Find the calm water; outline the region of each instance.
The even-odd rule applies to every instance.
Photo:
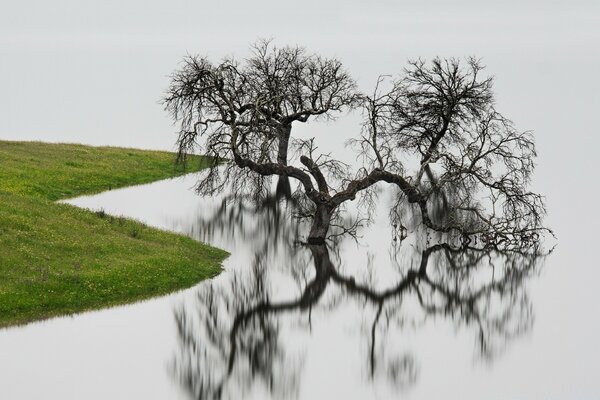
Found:
[[[297,248],[293,241],[303,230],[291,222],[286,210],[237,204],[223,208],[219,199],[201,199],[193,193],[194,176],[190,176],[76,199],[69,203],[139,219],[151,225],[187,234],[231,251],[220,276],[186,291],[136,304],[72,316],[0,331],[0,399],[63,399],[200,398],[199,393],[222,393],[223,398],[343,398],[354,399],[377,398],[597,398],[599,392],[596,365],[600,352],[594,342],[599,333],[598,296],[593,289],[598,276],[581,238],[562,237],[558,247],[547,259],[471,252],[463,253],[440,247],[415,234],[394,247],[384,214],[362,233],[358,243],[347,239],[332,247]],[[414,280],[420,269],[426,273]]]

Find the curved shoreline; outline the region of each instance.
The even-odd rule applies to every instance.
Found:
[[[0,328],[146,299],[189,287],[218,273],[227,252],[198,242],[191,238],[150,227],[134,220],[91,211],[55,201],[62,198],[93,194],[109,189],[148,183],[201,170],[202,159],[196,156],[188,169],[175,170],[173,153],[89,146],[0,141],[0,205]]]

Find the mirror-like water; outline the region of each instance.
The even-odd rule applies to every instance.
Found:
[[[531,254],[458,249],[415,234],[401,242],[392,240],[384,215],[379,215],[372,226],[360,232],[359,241],[345,239],[331,246],[298,247],[295,242],[303,233],[290,219],[288,211],[268,202],[258,205],[235,203],[225,207],[219,199],[201,199],[193,191],[194,176],[74,199],[71,204],[135,218],[157,227],[187,234],[230,251],[223,274],[186,291],[132,305],[67,317],[0,331],[0,398],[15,399],[54,398],[128,398],[204,398],[220,394],[225,398],[442,398],[589,398],[595,395],[594,363],[598,352],[592,344],[600,329],[593,310],[597,295],[580,292],[595,275],[588,265],[566,266],[569,255],[558,250],[548,257]]]

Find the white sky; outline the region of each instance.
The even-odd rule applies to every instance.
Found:
[[[229,54],[245,57],[249,44],[261,37],[274,38],[277,45],[302,45],[315,52],[341,60],[363,90],[370,91],[378,74],[397,74],[406,64],[407,58],[442,56],[479,56],[494,75],[498,110],[515,121],[518,128],[536,132],[540,166],[536,182],[548,196],[562,194],[563,188],[555,183],[592,171],[600,139],[595,129],[600,101],[600,1],[405,1],[318,1],[288,2],[271,0],[243,1],[136,1],[96,0],[14,1],[0,0],[0,139],[40,140],[163,149],[174,149],[176,130],[159,103],[168,82],[168,77],[186,53],[199,53],[217,59]],[[339,151],[343,138],[355,135],[359,129],[356,118],[340,118],[336,123],[300,125],[295,132],[323,137],[322,149]],[[569,201],[584,204],[582,195]],[[569,155],[569,162],[558,162]]]
[[[202,53],[218,59],[226,54],[246,55],[248,44],[260,37],[274,38],[278,45],[299,44],[313,51],[340,58],[364,90],[369,90],[378,74],[393,74],[401,70],[407,58],[441,56],[481,56],[490,73],[497,76],[496,89],[503,112],[524,124],[523,128],[539,130],[542,110],[531,110],[541,101],[559,102],[576,100],[583,108],[590,107],[591,93],[576,92],[576,99],[569,98],[578,85],[599,89],[599,79],[592,73],[599,70],[600,8],[597,1],[511,1],[493,2],[471,1],[373,1],[311,1],[291,2],[264,0],[248,2],[214,1],[19,1],[2,0],[0,6],[0,138],[76,142],[170,149],[174,142],[174,129],[158,102],[168,81],[167,76],[186,53]]]

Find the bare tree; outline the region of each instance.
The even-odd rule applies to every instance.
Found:
[[[378,88],[384,80],[380,79],[373,95],[366,100],[367,121],[360,139],[354,141],[368,166],[375,171],[388,171],[406,178],[405,189],[400,186],[399,204],[406,202],[414,204],[420,212],[424,224],[438,231],[457,231],[464,235],[480,234],[484,241],[495,243],[535,242],[539,233],[546,230],[541,223],[545,210],[542,196],[527,190],[534,168],[535,148],[532,133],[517,131],[509,120],[496,111],[493,100],[492,77],[480,77],[483,67],[479,61],[471,58],[463,67],[458,59],[443,60],[435,58],[430,65],[421,60],[411,62],[401,78],[393,81],[391,90],[383,92]]]
[[[292,126],[295,122],[304,123],[313,118],[334,118],[337,113],[353,106],[357,101],[355,83],[343,69],[340,61],[306,53],[305,49],[298,47],[275,48],[267,41],[259,41],[252,48],[252,56],[241,62],[231,57],[216,65],[204,57],[190,56],[184,59],[182,67],[172,75],[172,82],[164,100],[166,107],[181,124],[178,143],[181,157],[200,143],[202,152],[213,157],[213,164],[208,175],[199,185],[200,192],[210,194],[221,191],[228,182],[236,194],[250,191],[257,195],[265,195],[270,188],[264,178],[275,175],[279,176],[279,190],[289,195],[288,172],[295,172],[288,167]],[[226,164],[224,175],[217,173],[216,168],[224,159],[234,161]]]
[[[339,61],[309,54],[302,47],[277,49],[266,42],[260,42],[253,47],[253,55],[241,63],[230,57],[215,66],[205,58],[188,57],[181,68],[173,74],[171,85],[164,100],[166,108],[180,125],[179,144],[180,155],[197,150],[213,157],[213,165],[199,183],[200,193],[211,194],[222,191],[228,183],[235,194],[250,192],[259,197],[270,191],[269,177],[279,177],[279,192],[290,194],[288,177],[298,182],[298,192],[307,200],[313,220],[307,242],[314,244],[323,243],[328,234],[332,219],[346,202],[357,198],[371,205],[376,195],[375,184],[388,183],[397,189],[398,199],[393,215],[398,216],[398,206],[420,215],[420,223],[434,230],[462,236],[468,241],[474,236],[493,246],[511,246],[537,242],[540,232],[547,231],[542,224],[545,209],[542,197],[528,190],[536,156],[532,133],[519,131],[494,108],[492,78],[480,76],[483,68],[478,60],[468,59],[465,66],[457,59],[410,62],[400,78],[392,80],[381,77],[371,95],[359,94],[353,81]],[[365,119],[360,136],[352,142],[364,163],[354,174],[351,168],[326,154],[318,154],[313,139],[291,141],[292,124],[315,118],[334,118],[339,111],[362,108]],[[224,163],[223,172],[218,172],[219,163]]]

